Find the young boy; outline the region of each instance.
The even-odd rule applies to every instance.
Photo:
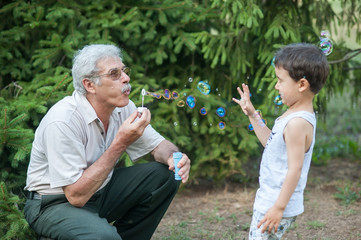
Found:
[[[275,87],[278,91],[283,103],[289,107],[287,111],[277,118],[271,131],[265,124],[260,124],[260,117],[250,100],[249,87],[242,83],[243,92],[238,86],[237,90],[241,96],[240,100],[233,98],[232,100],[240,105],[244,113],[248,116],[257,137],[265,148],[262,157],[259,181],[260,186],[256,194],[252,220],[248,239],[280,239],[286,230],[304,210],[303,201],[303,195],[312,156],[313,147],[315,142],[316,120],[312,102],[314,97],[323,86],[328,76],[329,69],[327,59],[320,49],[311,44],[299,43],[285,46],[277,52],[275,59],[275,72],[278,80]]]

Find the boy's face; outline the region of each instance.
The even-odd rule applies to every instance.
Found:
[[[283,104],[290,106],[292,105],[296,102],[299,95],[299,86],[298,82],[297,82],[291,78],[287,70],[286,70],[282,67],[276,67],[275,70],[276,76],[278,80],[275,89],[279,91],[279,95],[281,96]]]

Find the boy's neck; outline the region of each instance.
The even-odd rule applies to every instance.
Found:
[[[313,98],[311,99],[305,99],[298,101],[289,107],[281,116],[281,117],[285,117],[295,112],[304,111],[306,111],[312,113],[314,112],[313,105]]]

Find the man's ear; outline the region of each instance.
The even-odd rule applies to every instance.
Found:
[[[298,81],[299,87],[299,92],[303,92],[308,89],[310,89],[310,85],[307,79],[306,78],[302,78]]]
[[[82,81],[82,83],[87,92],[93,93],[95,92],[94,85],[95,85],[94,82],[87,78],[84,78]]]

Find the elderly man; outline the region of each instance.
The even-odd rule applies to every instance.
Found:
[[[25,190],[30,191],[24,212],[26,219],[37,234],[56,239],[102,239],[106,240],[117,239],[150,239],[176,193],[180,183],[174,179],[174,167],[172,153],[178,151],[177,147],[159,134],[150,126],[151,112],[145,108],[140,117],[134,103],[129,100],[130,88],[129,69],[123,63],[120,49],[112,45],[95,44],[86,46],[77,52],[74,58],[72,72],[75,91],[72,95],[64,98],[54,105],[43,118],[35,134],[28,171]],[[153,155],[155,161],[122,168],[115,168],[116,163],[125,151],[133,161],[149,153]],[[178,165],[182,182],[187,182],[191,162],[185,153]]]

